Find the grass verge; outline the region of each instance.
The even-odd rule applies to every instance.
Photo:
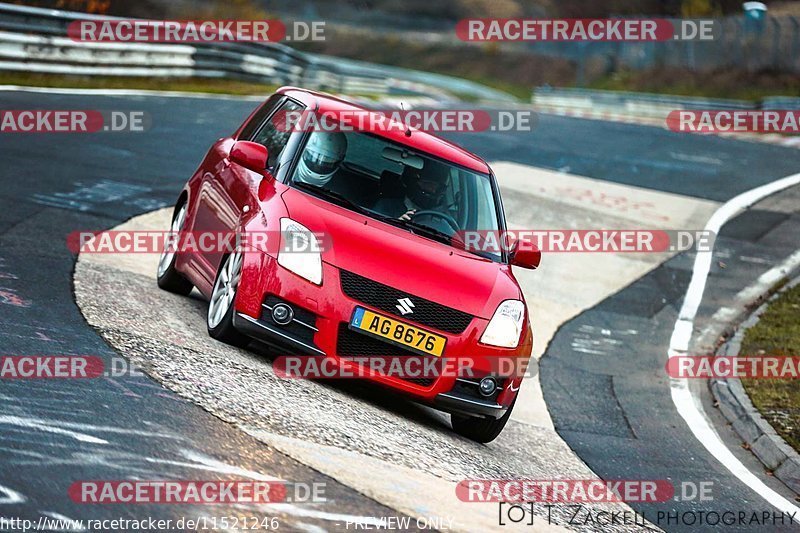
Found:
[[[753,72],[741,70],[723,70],[704,72],[691,72],[681,69],[661,68],[645,71],[624,71],[608,76],[601,76],[590,83],[589,88],[596,89],[655,93],[695,97],[740,99],[753,101],[772,96],[800,96],[800,87],[794,74],[765,70]]]
[[[763,355],[791,357],[800,356],[800,284],[781,293],[777,299],[771,302],[756,324],[745,332],[740,352],[743,355]],[[800,379],[747,379],[742,382],[754,405],[778,433],[796,450],[800,451]]]
[[[198,78],[167,78],[82,76],[29,73],[15,73],[3,72],[0,76],[0,84],[5,85],[36,86],[41,87],[64,88],[130,89],[168,91],[201,92],[219,94],[248,95],[268,95],[276,89],[276,85],[231,80],[222,80]]]

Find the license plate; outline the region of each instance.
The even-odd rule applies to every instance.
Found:
[[[388,342],[399,345],[424,354],[440,357],[445,349],[446,338],[419,328],[373,312],[357,306],[350,323],[350,328]]]

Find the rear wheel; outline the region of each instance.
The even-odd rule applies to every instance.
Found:
[[[185,296],[191,292],[193,285],[179,272],[175,269],[176,253],[172,247],[165,243],[164,249],[161,254],[158,265],[157,274],[157,283],[160,288],[167,291]],[[176,210],[173,216],[171,227],[171,236],[168,240],[177,243],[178,235],[183,228],[185,222],[187,210],[187,205],[185,199],[183,202]]]
[[[242,271],[243,255],[239,252],[234,252],[223,259],[216,278],[209,303],[207,319],[208,332],[210,336],[220,341],[239,347],[244,347],[250,342],[250,338],[237,331],[233,325],[234,303]]]
[[[471,440],[481,443],[487,443],[492,441],[501,433],[509,419],[516,400],[516,398],[504,415],[500,419],[451,414],[451,423],[454,431],[458,434]]]

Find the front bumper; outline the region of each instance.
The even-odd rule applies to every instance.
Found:
[[[274,347],[285,350],[293,354],[298,353],[306,355],[319,356],[325,356],[326,354],[315,346],[293,336],[280,327],[270,323],[262,318],[257,319],[243,313],[237,312],[233,314],[233,325],[238,331],[256,339],[261,340]]]
[[[439,393],[435,398],[434,402],[434,406],[446,412],[471,415],[478,415],[495,418],[501,418],[506,412],[508,408],[495,402],[483,400],[471,397],[467,397],[453,392]]]
[[[342,292],[339,269],[323,262],[323,285],[317,286],[279,266],[273,256],[259,252],[245,253],[242,277],[235,305],[234,326],[242,332],[277,348],[279,355],[305,355],[330,357],[340,366],[381,384],[445,411],[498,418],[504,414],[516,395],[521,377],[497,375],[490,361],[493,356],[528,360],[531,348],[529,333],[518,348],[512,350],[479,345],[478,341],[489,320],[474,317],[462,333],[454,334],[438,330],[423,324],[418,325],[446,337],[447,343],[442,359],[469,359],[475,372],[496,375],[502,383],[498,393],[487,399],[472,391],[468,384],[449,373],[430,380],[413,380],[362,370],[340,353],[338,344],[357,305],[382,314],[387,313],[350,298]],[[277,297],[299,310],[306,327],[312,326],[313,331],[295,328],[291,331],[276,325],[270,319],[264,302]],[[474,358],[475,350],[480,350],[480,357]]]

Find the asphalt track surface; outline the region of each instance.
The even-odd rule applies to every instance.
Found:
[[[676,482],[713,483],[713,501],[631,506],[660,527],[672,531],[689,531],[698,528],[697,516],[690,511],[762,513],[772,508],[730,474],[689,431],[673,405],[669,381],[664,372],[665,358],[683,294],[691,276],[694,254],[686,253],[669,260],[598,305],[565,324],[556,335],[539,365],[544,395],[559,434],[598,475],[605,479],[670,479]],[[690,354],[709,354],[724,325],[713,318],[720,308],[743,310],[745,303],[736,296],[743,287],[750,286],[761,274],[796,250],[800,233],[800,215],[756,208],[742,215],[718,236],[712,270],[695,327],[705,342],[695,341]],[[717,417],[717,430],[728,446],[752,472],[763,473],[764,468],[741,445],[709,402],[704,386],[693,382],[707,412]],[[793,495],[766,477],[768,484],[793,502]],[[751,530],[738,524],[724,527],[731,530]]]
[[[87,323],[73,301],[72,275],[75,258],[64,245],[70,231],[111,227],[133,216],[172,204],[178,191],[212,141],[232,131],[255,105],[251,100],[102,96],[0,92],[0,107],[7,109],[143,109],[154,117],[154,127],[146,133],[71,135],[2,135],[0,175],[0,350],[4,355],[69,354],[112,356],[116,354]],[[38,519],[45,512],[79,519],[87,509],[65,497],[70,482],[85,479],[118,479],[131,476],[148,479],[264,473],[295,481],[327,481],[329,502],[313,511],[362,516],[384,516],[398,513],[262,445],[144,376],[95,381],[91,386],[60,381],[36,382],[4,380],[0,385],[0,514]],[[662,370],[671,329],[690,275],[691,254],[683,254],[632,283],[629,287],[564,325],[551,343],[542,362],[542,387],[558,433],[603,479],[665,479],[714,482],[714,502],[678,503],[636,508],[653,521],[658,510],[774,510],[716,462],[694,438],[673,408]],[[798,171],[800,150],[712,137],[685,136],[656,128],[543,116],[532,134],[464,134],[451,137],[489,160],[513,161],[620,183],[718,201]],[[798,215],[790,210],[755,209],[729,225],[718,253],[721,261],[743,264],[730,258],[750,258],[747,268],[715,268],[698,317],[700,325],[736,293],[798,247]],[[91,506],[91,517],[200,515],[197,509]],[[331,528],[340,522],[292,507],[270,508],[297,529]],[[576,340],[600,341],[609,336],[616,340],[594,354],[575,351]],[[740,458],[768,484],[789,498],[787,491],[764,474],[748,452],[738,451]],[[717,429],[734,450],[737,440],[721,423]],[[683,525],[660,523],[666,531],[691,529]],[[636,330],[635,342],[623,334]]]

